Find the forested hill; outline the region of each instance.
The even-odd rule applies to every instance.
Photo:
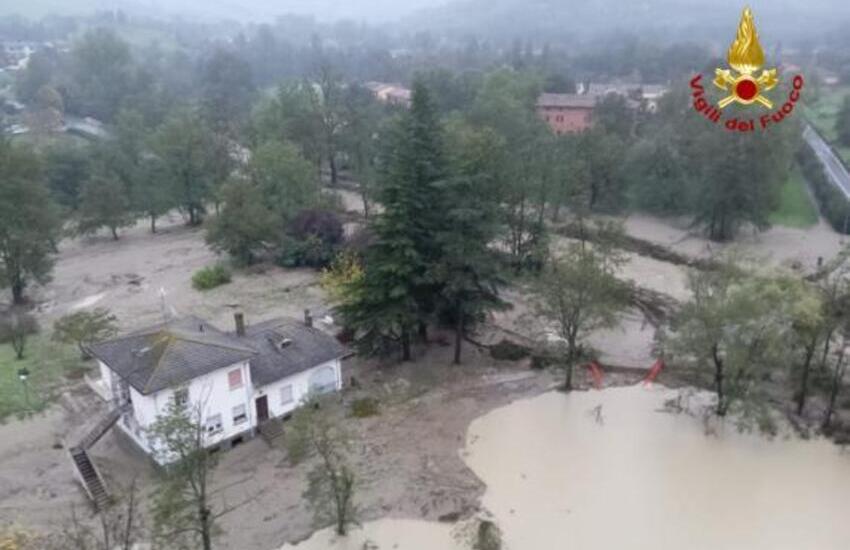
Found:
[[[743,4],[740,0],[647,0],[632,2],[616,0],[460,0],[439,7],[426,9],[404,21],[404,26],[411,29],[453,32],[459,35],[471,34],[496,38],[517,37],[533,37],[537,40],[563,41],[566,35],[588,37],[603,31],[621,30],[628,31],[655,30],[653,34],[659,41],[700,40],[714,40],[719,32],[725,38],[737,24]],[[755,0],[749,3],[755,12],[759,30],[776,41],[794,37],[803,27],[833,30],[850,21],[850,3],[834,0],[814,0],[807,2],[792,0]]]
[[[0,16],[17,15],[38,19],[47,15],[90,15],[98,11],[119,10],[127,14],[167,18],[174,16],[191,18],[211,22],[224,19],[242,21],[272,21],[277,17],[290,14],[311,16],[320,21],[334,21],[346,19],[371,23],[385,23],[395,21],[420,9],[441,4],[442,0],[354,0],[343,2],[332,0],[110,0],[34,0],[26,2],[9,1],[0,2]]]

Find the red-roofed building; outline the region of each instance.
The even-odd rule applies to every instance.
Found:
[[[591,127],[593,111],[596,104],[596,97],[588,95],[566,94],[556,94],[544,93],[538,98],[536,109],[538,116],[549,125],[553,132],[559,135],[569,133],[579,133]]]

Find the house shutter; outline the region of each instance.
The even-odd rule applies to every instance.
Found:
[[[236,389],[242,387],[242,372],[241,368],[229,372],[228,375],[229,386],[231,390]]]

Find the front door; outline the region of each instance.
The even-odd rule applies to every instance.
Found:
[[[256,403],[257,423],[261,423],[269,419],[268,400],[267,396],[264,395],[256,399]]]

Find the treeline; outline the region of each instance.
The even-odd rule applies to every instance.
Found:
[[[628,33],[606,33],[585,44],[567,35],[545,40],[534,34],[509,33],[499,40],[472,33],[459,37],[434,31],[417,32],[352,23],[322,24],[305,17],[289,16],[277,18],[273,23],[250,25],[159,20],[127,15],[119,11],[85,18],[51,17],[35,23],[13,17],[0,18],[0,38],[53,42],[54,48],[43,48],[34,56],[24,97],[32,100],[41,85],[48,84],[59,91],[70,113],[94,115],[107,122],[119,109],[114,105],[95,105],[96,113],[89,110],[86,91],[117,98],[125,87],[153,104],[151,110],[163,98],[196,98],[215,52],[224,49],[241,61],[255,85],[261,89],[276,85],[281,79],[298,78],[315,68],[319,56],[331,62],[346,80],[400,82],[409,84],[418,72],[436,67],[455,72],[480,72],[507,65],[519,69],[537,68],[545,75],[575,81],[634,77],[646,82],[667,82],[705,66],[710,56],[704,47],[688,42],[649,41]],[[130,52],[118,43],[99,49],[108,68],[116,58],[124,68],[121,81],[97,79],[106,88],[86,87],[86,81],[93,67],[73,51],[87,36],[103,30],[133,42]],[[70,43],[72,52],[58,46]]]
[[[850,202],[846,197],[828,178],[823,165],[814,152],[808,145],[802,144],[797,153],[797,160],[805,179],[809,183],[818,203],[820,212],[836,231],[847,234],[850,230]]]
[[[716,396],[715,413],[720,416],[735,415],[736,422],[766,431],[776,431],[776,405],[792,402],[787,411],[793,421],[802,420],[801,428],[816,427],[828,432],[839,427],[835,422],[836,411],[846,407],[846,401],[839,401],[847,366],[846,348],[850,334],[850,288],[847,283],[847,268],[842,267],[813,284],[793,276],[748,269],[751,265],[745,258],[726,257],[717,269],[692,272],[688,278],[692,298],[682,306],[666,330],[659,333],[659,347],[669,360],[680,366],[697,367],[692,371],[701,385],[711,387]]]

